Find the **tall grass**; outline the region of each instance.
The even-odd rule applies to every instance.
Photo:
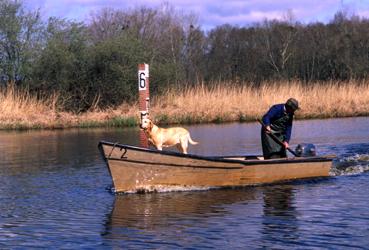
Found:
[[[297,119],[357,116],[369,116],[369,81],[328,82],[305,85],[298,81],[284,82],[264,83],[257,87],[249,83],[239,84],[228,82],[222,82],[209,87],[200,84],[196,87],[186,87],[181,90],[171,89],[162,95],[152,98],[150,114],[155,121],[162,124],[187,123],[224,122],[237,121],[254,121],[256,117],[262,116],[273,104],[285,102],[288,98],[293,97],[299,100],[301,108],[296,114]],[[46,128],[87,127],[114,126],[137,126],[139,116],[137,103],[132,104],[124,103],[117,107],[103,110],[96,109],[80,114],[59,111],[64,107],[58,107],[58,94],[45,99],[36,98],[24,90],[17,90],[13,87],[0,90],[0,129]]]
[[[57,96],[52,96],[46,100],[41,100],[29,94],[28,91],[22,90],[17,90],[14,86],[10,86],[7,88],[0,90],[0,128],[21,128],[38,127],[42,127],[46,125],[55,120],[56,116],[56,104]]]
[[[186,88],[182,91],[169,90],[165,95],[154,99],[151,111],[151,113],[159,122],[164,116],[167,123],[200,122],[254,121],[256,117],[260,117],[274,104],[286,102],[288,98],[293,97],[299,100],[301,108],[296,114],[297,119],[316,118],[345,117],[350,116],[364,116],[369,115],[369,81],[331,82],[317,83],[305,85],[298,81],[284,82],[265,83],[256,87],[250,84],[218,83],[214,87],[208,88],[203,85],[193,88]]]
[[[111,109],[101,110],[95,109],[81,114],[77,114],[70,112],[63,112],[63,107],[57,106],[59,96],[55,94],[46,98],[41,99],[30,94],[27,90],[21,89],[17,89],[13,86],[8,87],[0,90],[0,129],[19,129],[42,128],[54,129],[57,128],[115,126],[133,126],[137,124],[138,116],[133,105],[122,104],[119,109]]]

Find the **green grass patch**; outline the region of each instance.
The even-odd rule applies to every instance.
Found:
[[[117,116],[111,119],[106,122],[106,125],[110,127],[132,127],[137,126],[138,122],[135,117],[130,117],[126,118]]]
[[[21,130],[38,129],[44,129],[42,128],[44,127],[39,124],[32,124],[32,125],[21,123],[16,123],[12,124],[2,124],[0,125],[0,129],[5,130]]]
[[[166,125],[171,123],[169,116],[165,114],[163,114],[155,116],[155,119],[158,124],[164,124]]]
[[[127,118],[116,116],[118,117],[113,117],[113,118],[106,121],[88,121],[82,122],[78,124],[78,127],[83,128],[87,128],[106,127],[133,127],[137,125],[138,124],[137,120],[133,117],[129,117]]]
[[[252,122],[256,121],[256,117],[245,114],[241,112],[238,115],[238,122]]]
[[[96,121],[83,121],[85,122],[80,122],[78,125],[78,127],[83,128],[91,128],[102,127],[104,123]]]
[[[220,123],[223,123],[225,121],[224,117],[218,115],[211,121],[218,124]]]

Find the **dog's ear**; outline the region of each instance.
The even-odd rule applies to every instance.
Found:
[[[154,125],[152,121],[150,119],[149,122],[149,129],[151,132]]]

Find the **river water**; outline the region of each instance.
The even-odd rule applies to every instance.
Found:
[[[315,143],[318,154],[337,154],[332,171],[332,177],[253,187],[218,190],[115,195],[110,192],[111,178],[97,148],[98,140],[103,140],[138,145],[138,129],[83,129],[44,131],[0,132],[0,249],[32,249],[36,248],[77,249],[258,249],[369,249],[369,147],[369,117],[339,119],[295,121],[291,143],[292,147],[300,143]],[[255,123],[233,123],[231,124],[186,126],[191,132],[192,138],[201,144],[189,148],[190,154],[220,155],[259,154],[261,150],[259,134],[260,126]]]

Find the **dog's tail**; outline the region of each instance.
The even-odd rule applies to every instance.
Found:
[[[188,136],[188,140],[191,144],[195,145],[199,143],[200,142],[193,141],[190,136],[189,134]]]

